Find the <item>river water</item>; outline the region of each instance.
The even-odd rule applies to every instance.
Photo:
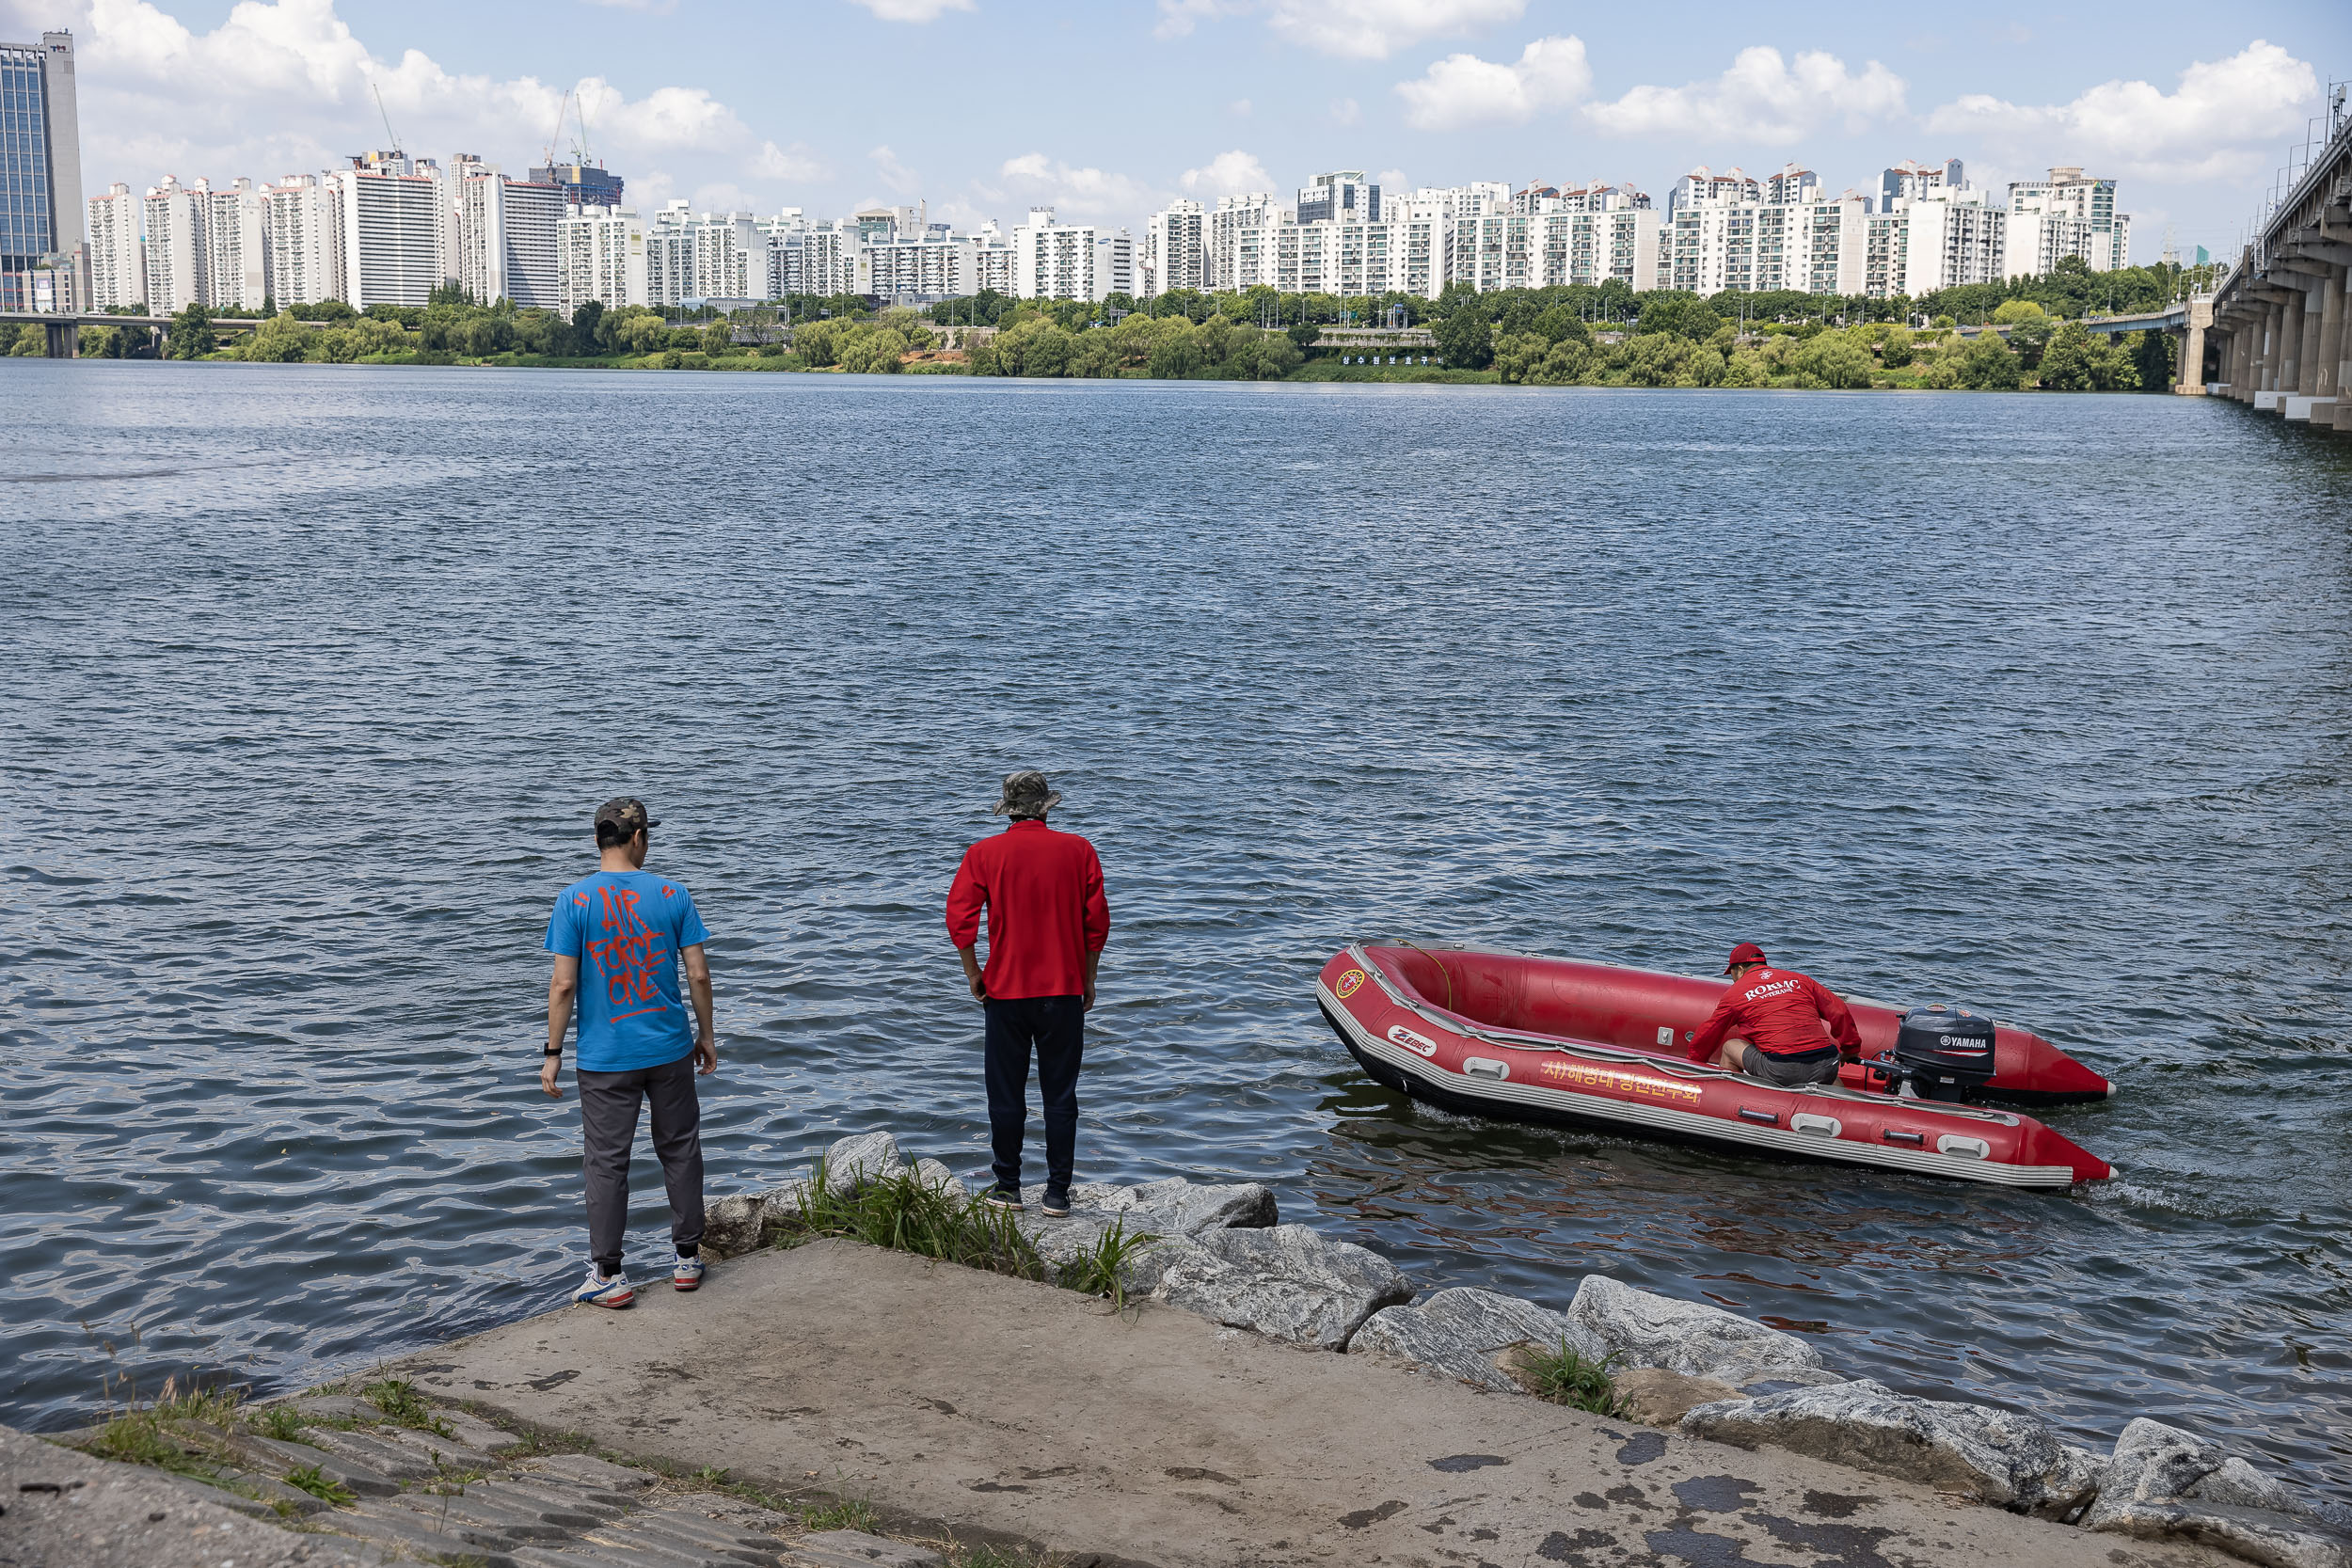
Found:
[[[2144,1412],[2218,1438],[2319,1491],[2352,1497],[2352,1039],[2343,1002],[2352,779],[2352,449],[2228,404],[2155,397],[1617,392],[13,362],[0,369],[8,693],[0,707],[0,1055],[7,1063],[0,1419],[55,1428],[190,1367],[275,1388],[552,1306],[581,1267],[575,1107],[536,1094],[548,904],[590,864],[593,805],[635,791],[662,817],[653,865],[691,884],[713,933],[725,1065],[704,1090],[714,1193],[776,1180],[838,1134],[881,1127],[969,1172],[985,1164],[977,1020],[939,920],[946,886],[1006,768],[1044,767],[1105,861],[1115,925],[1083,1083],[1082,1179],[1248,1178],[1275,1185],[1285,1215],[1386,1250],[1422,1284],[1483,1283],[1560,1304],[1590,1270],[1798,1327],[1837,1365],[1907,1389],[2027,1407],[2098,1443]],[[1964,1000],[2034,1026],[2118,1081],[2117,1100],[2049,1117],[2122,1172],[2114,1183],[2044,1196],[1441,1117],[1369,1084],[1316,1015],[1311,977],[1345,940],[1458,940],[1708,973],[1736,939],[1863,995]],[[659,1260],[660,1181],[641,1155],[634,1257]]]

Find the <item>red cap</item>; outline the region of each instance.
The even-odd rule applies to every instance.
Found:
[[[1724,973],[1729,974],[1733,968],[1744,963],[1762,963],[1767,961],[1765,952],[1756,943],[1743,942],[1735,946],[1730,953]]]

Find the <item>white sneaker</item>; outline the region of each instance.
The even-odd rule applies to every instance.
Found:
[[[705,1276],[706,1265],[698,1255],[693,1258],[677,1257],[674,1261],[673,1283],[675,1291],[691,1291],[698,1288]]]
[[[575,1292],[572,1298],[575,1303],[593,1305],[610,1308],[625,1308],[633,1302],[634,1293],[624,1274],[617,1273],[609,1277],[602,1275],[594,1262],[589,1265],[585,1281]]]

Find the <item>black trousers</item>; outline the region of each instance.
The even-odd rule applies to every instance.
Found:
[[[611,1072],[577,1071],[583,1132],[583,1161],[592,1259],[607,1275],[620,1271],[628,1210],[629,1166],[641,1101],[650,1104],[653,1148],[661,1165],[672,1215],[672,1240],[680,1251],[699,1246],[705,1228],[702,1154],[699,1137],[699,1106],[691,1054],[675,1062],[647,1069]]]
[[[1035,1053],[1045,1132],[1048,1186],[1066,1190],[1073,1178],[1077,1115],[1076,1085],[1081,1066],[1085,1010],[1079,995],[991,1000],[985,1001],[985,1066],[994,1178],[999,1188],[1017,1191],[1020,1184],[1030,1056]]]

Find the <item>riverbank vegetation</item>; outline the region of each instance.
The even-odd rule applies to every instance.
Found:
[[[793,297],[723,316],[707,307],[689,312],[584,305],[568,320],[548,310],[474,302],[453,288],[437,291],[426,307],[315,305],[278,312],[253,329],[223,329],[196,306],[170,319],[166,350],[172,357],[290,362],[956,374],[1063,378],[1478,382],[1558,387],[2120,391],[2167,389],[2177,374],[2174,341],[2161,330],[2114,337],[2092,333],[2077,320],[2087,310],[2151,309],[2208,280],[2169,265],[2093,273],[2071,259],[2047,276],[1942,291],[1919,299],[1633,291],[1621,283],[1481,293],[1457,284],[1438,298],[1177,291],[1147,300],[1026,301],[989,292],[916,309],[874,307],[861,296]],[[82,354],[122,358],[151,352],[146,325],[83,327]],[[41,328],[0,326],[0,354],[41,354]]]

